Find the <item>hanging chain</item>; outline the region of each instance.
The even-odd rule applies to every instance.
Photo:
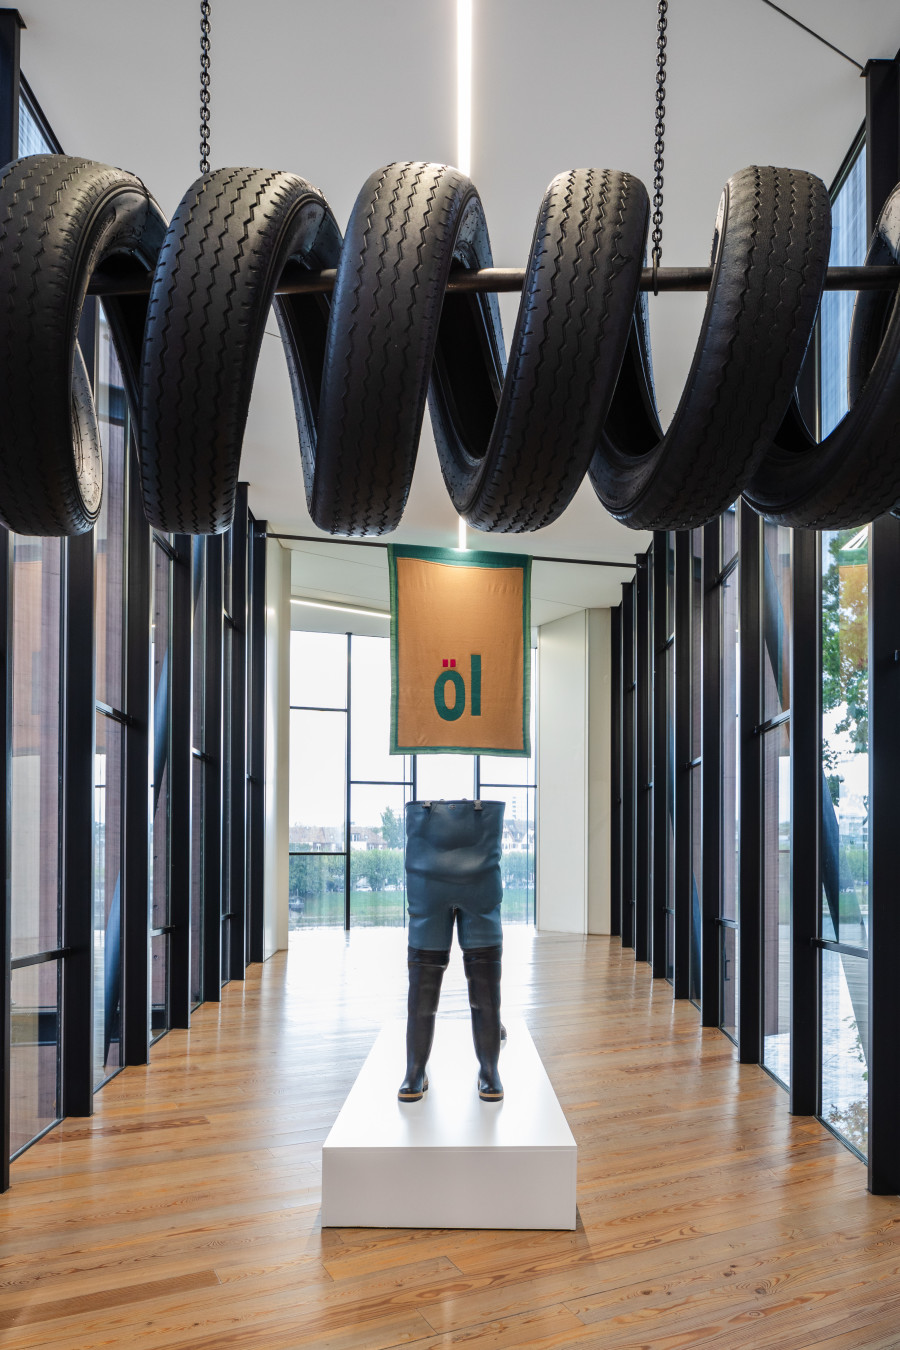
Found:
[[[200,172],[205,175],[210,170],[209,157],[210,106],[210,17],[211,5],[210,0],[201,0],[201,57],[200,102],[201,106],[200,117]]]
[[[659,0],[658,9],[657,42],[656,113],[655,141],[652,252],[653,284],[654,295],[658,294],[657,285],[657,273],[661,258],[663,208],[663,175],[664,161],[666,57],[668,0]]]

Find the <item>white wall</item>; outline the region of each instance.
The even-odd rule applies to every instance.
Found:
[[[609,609],[590,609],[588,613],[588,666],[589,670],[588,739],[588,933],[608,934],[610,930],[610,844],[611,798],[610,758],[611,746],[611,621]]]
[[[538,754],[537,925],[541,930],[576,933],[605,933],[609,932],[610,706],[610,624],[609,609],[582,610],[539,627],[538,716],[537,720]]]
[[[587,796],[588,666],[587,611],[582,610],[539,627],[538,730],[538,778],[537,925],[542,930],[581,933],[587,930],[587,851],[586,810]]]
[[[290,642],[291,620],[290,589],[290,554],[278,541],[269,539],[266,545],[266,712],[264,957],[288,945],[288,901],[290,694]]]

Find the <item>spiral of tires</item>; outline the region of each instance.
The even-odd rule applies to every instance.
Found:
[[[166,222],[139,179],[120,170],[75,157],[38,154],[12,162],[0,175],[0,426],[0,519],[8,529],[35,535],[71,535],[91,530],[101,507],[102,458],[98,426],[83,356],[76,340],[86,290],[93,273],[105,269],[125,276],[154,270]],[[142,346],[146,297],[130,296],[111,302],[107,311],[119,355],[132,414],[136,414],[137,364]]]

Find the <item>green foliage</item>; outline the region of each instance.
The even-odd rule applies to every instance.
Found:
[[[371,891],[383,891],[388,889],[402,887],[404,879],[404,855],[402,849],[388,848],[387,849],[355,850],[350,854],[351,874],[351,890],[357,890],[363,881]]]
[[[504,888],[519,889],[525,889],[533,887],[534,883],[532,858],[526,850],[514,850],[503,854],[501,862],[501,871]]]
[[[859,530],[839,531],[829,543],[831,561],[823,576],[822,595],[822,656],[823,670],[822,705],[824,713],[844,707],[844,713],[835,728],[837,732],[848,732],[855,752],[866,752],[868,748],[868,572],[865,549],[849,551],[845,546]],[[841,779],[836,772],[837,754],[827,744],[823,749],[823,762],[832,800],[837,806]]]
[[[382,828],[382,836],[387,849],[402,849],[404,842],[404,824],[402,816],[397,814],[388,805],[381,814]]]

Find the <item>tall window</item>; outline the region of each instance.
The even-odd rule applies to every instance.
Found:
[[[821,899],[820,924],[820,1109],[823,1120],[864,1156],[868,1141],[868,805],[869,783],[868,724],[868,526],[860,529],[821,533],[822,763],[820,845]],[[821,418],[823,435],[828,433],[847,410],[847,350],[854,294],[834,291],[823,297],[821,325]],[[863,263],[867,245],[865,171],[866,157],[864,144],[846,173],[833,202],[832,265],[857,265]]]
[[[720,560],[719,600],[722,650],[721,691],[721,817],[719,935],[719,1026],[734,1041],[738,1038],[740,893],[739,884],[739,737],[738,733],[740,636],[739,629],[739,565],[736,509],[732,508],[722,515],[720,526]]]
[[[674,825],[675,793],[675,563],[674,534],[670,532],[666,536],[666,727],[666,957],[665,961],[666,977],[670,983],[674,983],[675,914],[675,833]]]
[[[60,540],[13,536],[13,584],[11,818],[11,952],[12,960],[10,1072],[11,1082],[10,1152],[13,1156],[60,1115],[60,994],[62,974],[60,884],[60,633],[63,551]]]
[[[125,399],[121,374],[103,312],[98,308],[95,372],[95,394],[104,458],[104,494],[95,532],[95,683],[96,701],[94,803],[94,976],[94,1084],[96,1088],[123,1064],[121,1048],[122,981],[121,914],[124,853],[123,809],[126,723],[125,702],[125,569],[127,442]]]
[[[504,757],[453,755],[394,756],[390,754],[390,652],[387,638],[294,631],[291,636],[291,741],[289,831],[289,902],[291,927],[332,926],[406,926],[405,804],[412,799],[475,797],[480,795],[505,802],[502,866],[505,922],[528,922],[534,919],[535,761]]]
[[[791,854],[790,780],[791,760],[790,713],[791,699],[791,530],[765,521],[762,526],[761,577],[762,622],[762,778],[763,1026],[763,1064],[787,1086],[790,1068],[791,912],[790,864]]]
[[[820,936],[828,945],[821,950],[821,1110],[824,1120],[864,1154],[867,1146],[868,975],[868,805],[869,783],[868,726],[868,528],[822,533],[822,744],[821,901]]]
[[[153,532],[151,540],[151,654],[151,731],[149,747],[150,820],[151,824],[150,875],[151,1026],[151,1036],[157,1039],[169,1026],[168,969],[170,912],[169,803],[172,577],[174,554],[171,538]]]

